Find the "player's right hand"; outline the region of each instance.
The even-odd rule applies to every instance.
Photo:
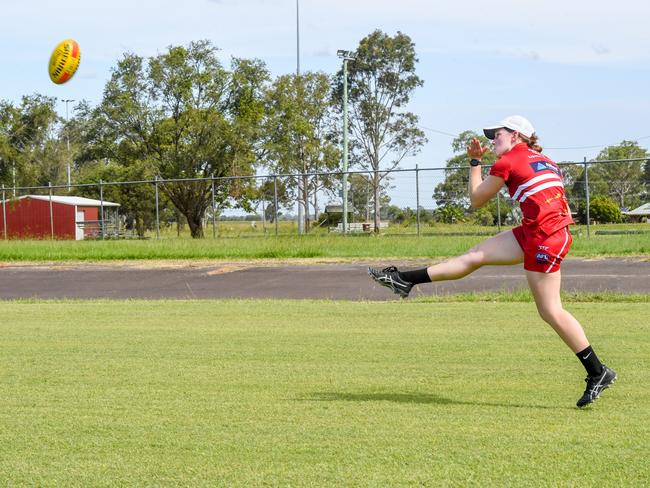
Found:
[[[484,148],[482,147],[480,142],[477,138],[473,138],[470,142],[467,148],[467,153],[470,159],[474,159],[481,160],[484,155],[489,149],[488,147]]]

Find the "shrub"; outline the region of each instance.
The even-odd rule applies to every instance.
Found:
[[[622,221],[622,214],[617,204],[612,198],[605,196],[597,196],[590,200],[590,219],[602,223],[617,223]],[[586,205],[584,201],[580,201],[578,208],[578,218],[581,223],[586,223]]]
[[[451,224],[452,223],[463,222],[465,219],[465,214],[464,210],[460,206],[452,204],[446,204],[445,206],[439,207],[435,210],[435,217],[438,222],[447,223]]]

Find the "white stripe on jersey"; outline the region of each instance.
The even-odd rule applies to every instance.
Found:
[[[561,181],[560,177],[554,173],[547,173],[535,177],[527,181],[519,186],[514,194],[512,198],[515,200],[517,200],[521,193],[527,188],[541,181],[552,179]]]
[[[554,181],[537,186],[522,195],[522,198],[518,201],[521,203],[525,201],[528,197],[548,188],[555,187],[563,187],[563,183],[560,181]]]

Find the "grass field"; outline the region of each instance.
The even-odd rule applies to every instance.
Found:
[[[0,486],[242,486],[434,486],[602,486],[607,487],[648,486],[650,475],[647,458],[650,441],[650,393],[647,382],[650,342],[648,303],[571,303],[570,308],[584,324],[601,357],[619,372],[620,380],[593,407],[580,411],[573,406],[584,388],[583,371],[574,356],[536,316],[531,302],[392,302],[242,301],[0,302],[0,418]]]
[[[187,238],[166,238],[158,240],[98,241],[0,241],[0,262],[35,261],[65,261],[69,260],[86,261],[125,260],[215,259],[230,260],[316,258],[348,259],[363,258],[442,258],[460,254],[488,237],[495,228],[455,227],[455,233],[468,235],[453,235],[452,226],[440,227],[440,234],[419,236],[412,235],[352,235],[346,236],[318,233],[306,235],[220,237],[195,240]],[[648,258],[650,254],[650,234],[602,235],[592,234],[588,239],[583,229],[576,227],[570,257],[629,256]]]

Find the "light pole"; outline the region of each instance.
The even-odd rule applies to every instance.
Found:
[[[70,152],[69,136],[68,119],[68,103],[76,101],[73,99],[61,99],[61,101],[65,103],[66,107],[66,131],[67,153],[67,158],[66,156],[67,164],[67,177],[68,191],[72,190],[71,189],[71,175]]]
[[[348,110],[347,77],[348,79],[347,65],[348,61],[353,61],[357,58],[352,51],[338,50],[337,53],[338,57],[343,58],[343,193],[342,197],[343,227],[343,232],[347,234],[348,228],[348,199],[347,197],[348,185],[347,181],[348,177],[347,170],[348,172]]]
[[[298,85],[300,82],[300,38],[299,31],[300,33],[299,16],[299,0],[296,0],[296,81]],[[303,203],[301,199],[303,195],[303,185],[302,176],[298,176],[298,181],[298,230],[299,234],[304,234],[304,218]]]
[[[296,0],[296,56],[297,58],[296,73],[298,77],[300,74],[300,36],[299,13],[299,0]]]

